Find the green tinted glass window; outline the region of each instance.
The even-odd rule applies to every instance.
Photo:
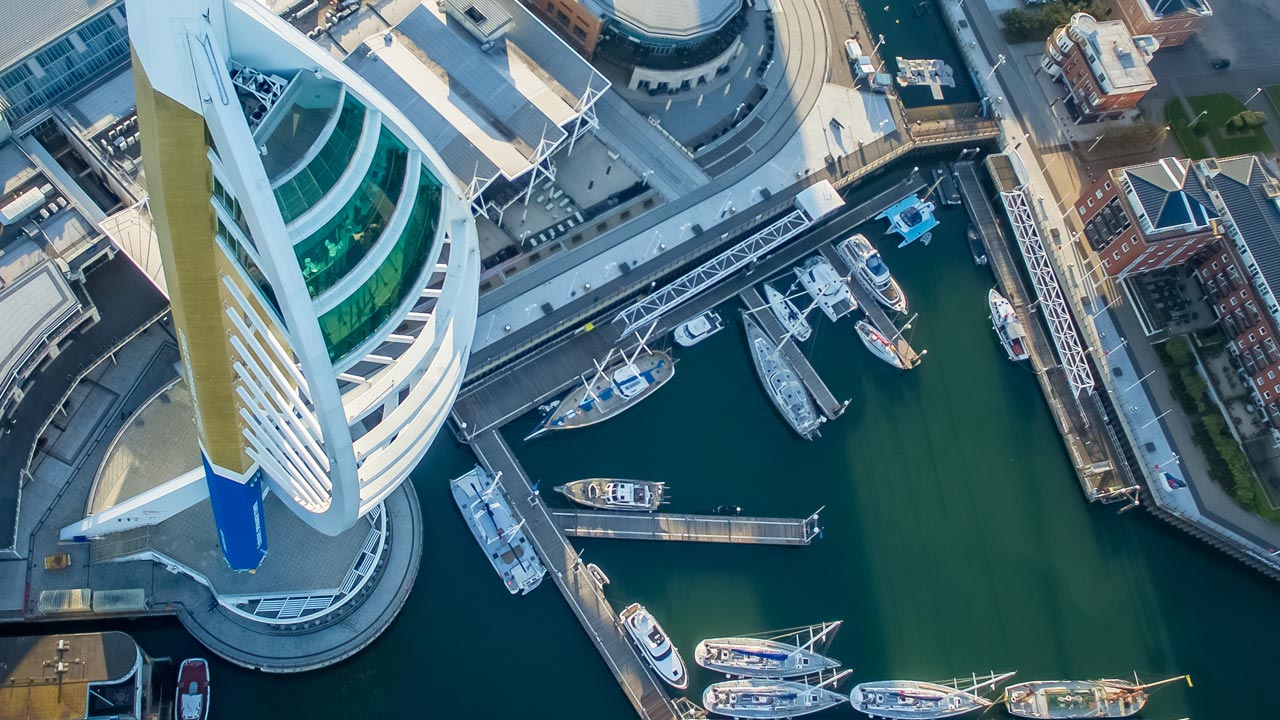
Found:
[[[286,224],[301,215],[320,200],[335,185],[354,155],[362,129],[366,110],[360,102],[347,93],[335,125],[324,145],[308,163],[294,175],[274,189],[274,195]]]
[[[385,260],[367,281],[339,304],[320,317],[319,322],[331,359],[336,361],[349,353],[377,331],[410,294],[419,290],[415,286],[426,262],[439,224],[441,183],[423,166],[414,198],[414,205],[405,227]]]

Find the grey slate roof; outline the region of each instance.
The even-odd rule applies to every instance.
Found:
[[[1212,184],[1221,196],[1223,204],[1258,266],[1263,278],[1273,293],[1280,292],[1280,201],[1268,196],[1265,185],[1277,182],[1276,178],[1268,174],[1254,155],[1217,161],[1222,172],[1213,177]]]
[[[123,4],[123,0],[44,0],[38,3],[26,2],[22,0],[5,0],[0,2],[0,54],[0,70],[4,69],[97,14],[117,4]]]
[[[741,9],[741,0],[586,0],[586,4],[597,9],[597,14],[617,19],[650,37],[691,38],[718,30]]]
[[[1219,216],[1206,192],[1192,177],[1189,165],[1184,161],[1173,158],[1166,158],[1158,162],[1127,168],[1125,173],[1138,198],[1141,212],[1145,213],[1156,231],[1176,227],[1192,222],[1199,227],[1207,226],[1210,220]]]

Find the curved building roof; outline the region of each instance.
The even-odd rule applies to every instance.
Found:
[[[596,6],[600,15],[617,20],[647,36],[680,39],[688,39],[718,31],[742,8],[742,0],[588,0]]]

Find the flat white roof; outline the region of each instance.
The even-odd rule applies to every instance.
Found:
[[[1132,92],[1143,87],[1154,86],[1156,81],[1141,50],[1137,46],[1126,25],[1121,21],[1097,22],[1095,32],[1087,35],[1109,81],[1115,92]]]
[[[80,308],[80,304],[67,282],[52,261],[46,259],[35,268],[0,290],[0,316],[6,319],[0,325],[0,383],[10,377],[47,334]]]

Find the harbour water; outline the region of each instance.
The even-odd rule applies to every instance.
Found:
[[[965,243],[963,210],[942,209],[932,245],[896,249],[875,223],[868,230],[920,314],[911,342],[929,351],[920,367],[906,374],[892,369],[862,349],[847,318],[838,326],[819,318],[805,350],[838,397],[853,400],[847,412],[812,443],[797,439],[765,398],[751,367],[735,306],[721,308],[729,328],[693,348],[679,352],[676,378],[652,398],[608,423],[520,443],[536,418],[528,416],[509,426],[507,437],[550,504],[563,503],[550,488],[569,479],[601,475],[667,481],[674,511],[704,511],[721,504],[738,504],[749,514],[804,516],[823,505],[824,536],[803,548],[581,540],[585,560],[600,564],[614,581],[607,591],[617,608],[637,600],[653,611],[688,657],[699,638],[845,619],[831,652],[856,670],[852,681],[905,677],[936,680],[974,671],[1017,669],[1021,679],[1191,673],[1196,687],[1174,686],[1156,692],[1145,718],[1280,718],[1280,700],[1271,692],[1280,634],[1273,619],[1280,587],[1143,513],[1085,504],[1031,372],[1006,360],[987,321],[988,270],[972,266]],[[449,499],[447,481],[472,466],[471,454],[443,436],[414,477],[425,510],[426,546],[421,575],[405,609],[387,634],[359,656],[328,670],[296,676],[266,676],[214,662],[215,718],[278,718],[425,717],[628,718],[632,709],[550,582],[526,597],[511,597],[479,552]],[[152,655],[182,658],[203,652],[175,623],[122,623]],[[691,697],[716,678],[694,667]]]

